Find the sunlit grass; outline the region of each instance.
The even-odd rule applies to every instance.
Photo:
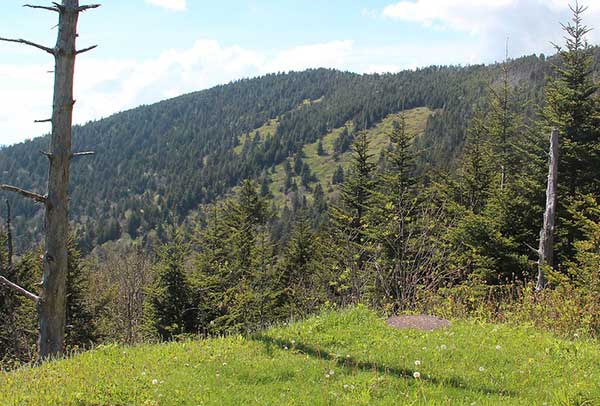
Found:
[[[133,347],[105,346],[67,360],[51,363],[35,369],[25,368],[15,372],[0,375],[0,404],[5,405],[381,405],[415,404],[430,405],[479,405],[494,404],[509,405],[600,404],[600,353],[595,342],[559,340],[548,334],[528,328],[457,321],[449,329],[432,332],[401,331],[390,328],[374,313],[362,307],[340,312],[327,312],[302,322],[273,329],[250,338],[234,337]]]

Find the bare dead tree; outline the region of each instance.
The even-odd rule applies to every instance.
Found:
[[[547,283],[545,272],[545,268],[549,266],[553,267],[554,243],[554,234],[556,210],[556,198],[558,167],[558,129],[552,129],[550,139],[549,162],[549,166],[546,195],[546,203],[543,221],[543,226],[540,231],[539,248],[535,251],[538,255],[538,272],[536,286],[536,291],[540,291],[544,289]]]
[[[82,154],[73,154],[71,149],[73,108],[75,101],[73,97],[73,88],[75,61],[77,55],[95,48],[95,46],[77,50],[76,45],[78,16],[81,12],[99,7],[98,4],[79,6],[79,0],[62,0],[61,4],[54,2],[52,6],[24,5],[29,8],[55,12],[59,15],[58,36],[55,47],[51,48],[21,39],[0,38],[0,41],[11,42],[31,46],[51,54],[55,59],[54,80],[53,111],[51,120],[52,128],[49,151],[44,153],[49,160],[48,191],[46,196],[10,185],[0,184],[0,190],[11,191],[45,206],[45,253],[43,257],[43,276],[40,295],[36,295],[7,280],[1,281],[7,286],[37,302],[39,321],[38,362],[50,358],[59,356],[63,353],[65,324],[68,225],[68,194],[70,162],[73,157]]]

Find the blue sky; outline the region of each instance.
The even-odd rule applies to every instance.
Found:
[[[80,57],[77,62],[75,123],[81,123],[107,116],[115,112],[238,79],[278,71],[298,70],[323,66],[363,73],[397,71],[435,64],[466,64],[494,62],[503,58],[505,40],[509,38],[510,57],[552,51],[550,41],[561,42],[560,22],[569,18],[568,0],[327,0],[323,1],[303,0],[223,0],[219,2],[195,0],[98,0],[103,7],[85,13],[80,20],[80,47],[99,43],[99,48]],[[42,135],[49,130],[48,124],[33,124],[33,120],[50,117],[52,78],[52,59],[39,51],[12,44],[0,43],[0,91],[4,96],[0,101],[0,144],[9,144]],[[56,16],[51,13],[22,8],[23,0],[3,0],[0,11],[0,37],[24,38],[49,45],[54,44]],[[600,28],[600,1],[589,0],[586,23]],[[595,44],[596,31],[588,38]]]

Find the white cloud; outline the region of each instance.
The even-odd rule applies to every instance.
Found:
[[[187,7],[186,0],[146,0],[146,2],[153,5],[171,10],[178,11],[182,11],[186,10]]]
[[[383,8],[381,13],[383,17],[408,22],[417,23],[433,29],[442,29],[465,33],[484,44],[488,55],[502,55],[499,51],[504,48],[503,44],[508,36],[512,55],[518,55],[536,52],[551,52],[550,42],[562,42],[562,32],[558,23],[570,19],[569,4],[574,2],[567,0],[417,0],[411,1],[403,0]],[[584,22],[591,26],[600,26],[600,0],[579,1],[589,9],[584,13]],[[595,39],[593,30],[588,38]],[[469,45],[463,42],[456,47]],[[484,53],[481,59],[486,59]]]
[[[295,70],[302,70],[313,67],[324,67],[342,69],[347,68],[347,62],[353,50],[353,41],[347,40],[342,41],[334,41],[326,43],[307,45],[292,48],[279,52],[273,59],[266,62],[261,68],[261,72],[273,72]]]
[[[224,46],[215,40],[199,39],[189,49],[164,51],[156,57],[142,60],[130,59],[97,59],[91,54],[78,58],[75,79],[75,97],[77,101],[74,112],[74,123],[82,123],[144,104],[148,104],[189,92],[204,89],[245,77],[252,77],[271,72],[282,72],[316,67],[347,68],[352,59],[353,51],[353,41],[336,41],[300,46],[273,52],[268,52],[246,49],[236,46]],[[52,65],[18,65],[0,64],[0,88],[4,97],[0,100],[0,145],[13,143],[31,137],[41,135],[49,130],[49,124],[34,124],[33,120],[47,118],[51,114],[52,76],[46,72],[52,69]]]

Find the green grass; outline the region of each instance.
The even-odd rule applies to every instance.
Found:
[[[369,310],[361,307],[339,312],[327,312],[302,322],[272,329],[251,338],[235,337],[133,347],[105,346],[69,359],[0,375],[0,405],[334,405],[489,405],[591,405],[600,404],[600,352],[595,342],[561,340],[531,328],[457,321],[448,329],[434,332],[400,331],[386,326],[384,321]],[[419,380],[412,376],[417,370],[421,375]]]

